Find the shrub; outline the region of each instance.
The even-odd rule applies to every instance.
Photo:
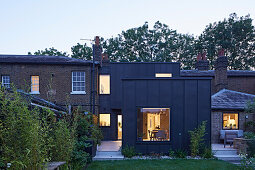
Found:
[[[205,136],[206,132],[205,133],[206,129],[206,121],[203,121],[201,125],[197,128],[196,127],[193,131],[189,131],[190,135],[190,144],[191,156],[196,157],[194,156],[199,156],[200,152],[201,149],[204,143],[203,144],[204,139],[203,137]]]
[[[248,147],[247,150],[247,154],[248,158],[254,157],[255,155],[255,138],[254,140],[248,141],[247,142]]]
[[[125,145],[127,146],[123,147],[121,151],[124,156],[125,157],[130,158],[136,155],[135,148],[132,146]]]
[[[173,157],[171,158],[175,157],[175,153],[170,147],[169,152],[169,157]]]
[[[249,139],[255,139],[255,133],[251,132],[244,132],[244,138]]]
[[[185,150],[181,149],[177,149],[175,152],[175,154],[174,154],[176,158],[186,158],[187,156],[187,152]]]
[[[207,159],[215,157],[213,155],[213,153],[211,147],[210,146],[208,147],[204,147],[203,154],[202,152],[202,157]]]

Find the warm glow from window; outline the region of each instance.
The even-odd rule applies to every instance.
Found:
[[[99,87],[99,94],[110,94],[110,75],[100,75],[99,80],[99,84],[100,82]]]
[[[31,92],[39,92],[39,76],[31,76]]]
[[[223,129],[238,129],[238,114],[236,113],[223,113]]]
[[[137,121],[137,140],[140,141],[169,141],[170,139],[170,109],[168,108],[140,108],[139,110],[138,108]]]
[[[172,77],[172,74],[170,73],[157,73],[156,72],[155,77]]]
[[[100,121],[99,125],[102,126],[110,126],[110,114],[99,114],[99,123]]]

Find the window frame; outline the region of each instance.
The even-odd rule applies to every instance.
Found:
[[[86,72],[84,71],[76,71],[72,71],[71,75],[71,79],[72,89],[71,94],[86,94]],[[74,75],[73,77],[74,73],[75,72],[77,73],[78,72],[82,73],[80,72],[84,73],[84,87],[84,91],[74,91],[74,79],[73,80]],[[83,83],[82,81],[75,81],[76,82]]]
[[[110,95],[111,93],[111,75],[109,74],[99,74],[99,88],[98,92],[99,90],[99,95]],[[101,93],[101,85],[100,87],[101,83],[101,78],[100,77],[103,76],[109,76],[109,93]]]
[[[99,113],[99,117],[98,115],[99,121],[99,127],[111,127],[111,113]],[[110,115],[110,120],[109,118],[110,121],[110,125],[108,126],[101,126],[100,123],[100,115]]]
[[[173,141],[171,140],[172,136],[171,131],[172,127],[171,118],[172,120],[171,115],[172,117],[171,111],[171,107],[169,106],[161,106],[157,107],[153,106],[149,107],[151,106],[136,106],[136,138],[135,142],[138,144],[145,144],[143,143],[149,144],[153,144],[158,143],[163,144],[167,144],[167,145],[171,143]],[[143,108],[156,108],[154,109],[160,108],[165,109],[169,109],[169,140],[163,141],[142,141],[138,140],[138,121],[137,123],[138,119],[138,109],[142,109]]]
[[[222,112],[222,130],[239,130],[239,126],[240,126],[239,123],[239,118],[240,120],[239,116],[240,116],[239,112]],[[237,119],[238,125],[238,127],[235,129],[225,129],[224,126],[223,115],[226,114],[237,114],[238,116],[238,121]]]
[[[30,94],[40,94],[40,76],[38,75],[32,75],[30,76],[31,82],[31,90]],[[32,89],[33,83],[32,78],[34,77],[37,76],[38,78],[38,91],[32,91],[33,87]]]
[[[1,82],[2,86],[6,87],[6,88],[10,88],[11,83],[10,82],[11,82],[10,79],[10,75],[1,75]],[[9,83],[9,84],[3,82],[4,78],[5,77],[9,77]],[[4,86],[7,85],[8,85],[8,87]]]

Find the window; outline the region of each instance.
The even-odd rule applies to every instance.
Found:
[[[86,94],[85,89],[85,72],[72,72],[72,93],[70,94]]]
[[[137,120],[137,140],[140,141],[169,141],[170,139],[170,109],[168,108],[140,108],[138,109]]]
[[[31,93],[34,94],[39,94],[39,76],[31,76]]]
[[[110,126],[110,114],[99,114],[99,125],[102,126]]]
[[[170,73],[155,73],[155,77],[172,77],[172,74]]]
[[[3,76],[2,77],[2,85],[8,88],[10,88],[10,76],[5,76],[7,75]]]
[[[100,75],[99,80],[100,85],[99,88],[99,94],[110,94],[110,75]]]
[[[223,129],[238,129],[238,113],[223,113]]]

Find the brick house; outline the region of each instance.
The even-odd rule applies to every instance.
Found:
[[[92,111],[92,88],[91,79],[92,65],[93,65],[92,61],[87,61],[61,56],[42,56],[20,55],[0,55],[0,70],[1,80],[2,84],[8,87],[12,84],[14,84],[16,88],[21,89],[34,95],[54,103],[61,106],[67,107],[70,111],[71,106],[81,106],[83,110]],[[95,107],[96,113],[98,110],[98,98],[95,103]],[[95,90],[97,87],[97,80],[95,77],[94,88]],[[96,62],[95,72],[98,72],[98,62]],[[96,99],[98,96],[95,95]]]

